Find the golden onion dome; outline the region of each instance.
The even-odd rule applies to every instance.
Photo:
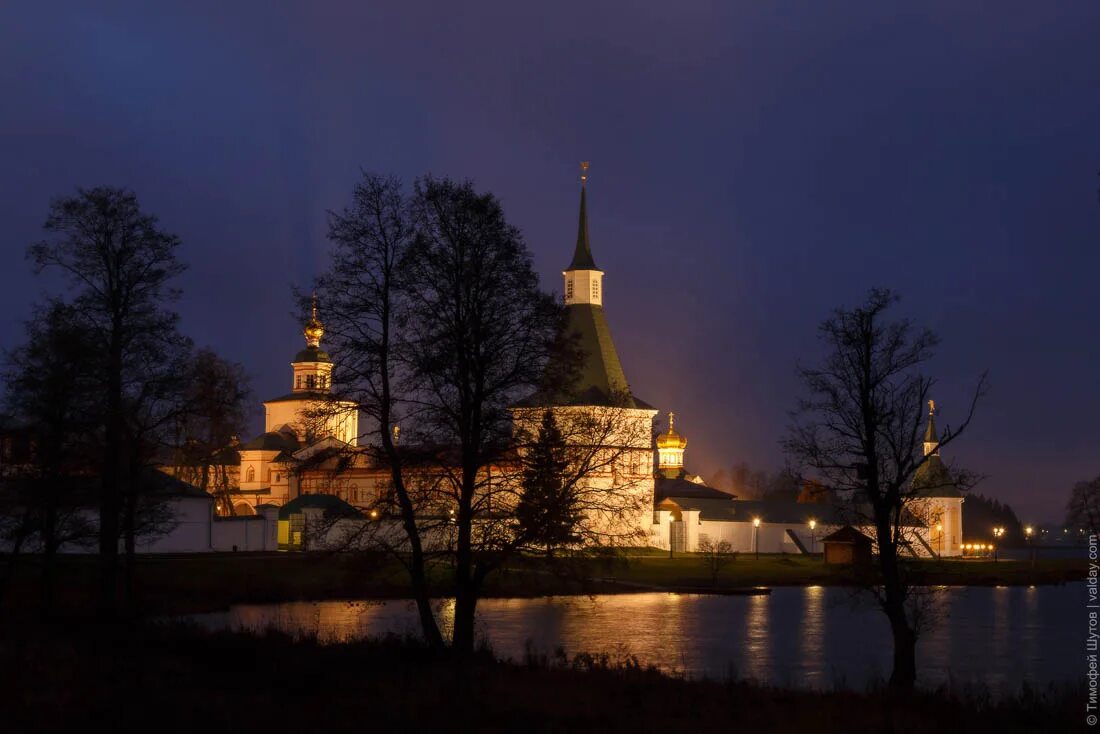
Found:
[[[669,427],[668,431],[659,435],[656,440],[657,449],[677,449],[682,450],[686,448],[687,444],[686,438],[674,430],[674,412],[669,412]]]
[[[307,346],[317,348],[324,333],[324,329],[322,324],[317,317],[317,303],[315,295],[312,300],[312,311],[311,318],[304,328],[303,332],[306,340]]]

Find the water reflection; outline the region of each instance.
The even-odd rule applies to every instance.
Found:
[[[742,664],[740,670],[744,677],[761,681],[769,681],[769,628],[768,605],[769,597],[761,595],[748,597],[748,610],[744,628],[744,640],[742,648]]]
[[[801,629],[798,638],[800,642],[799,658],[800,664],[800,684],[810,687],[822,688],[826,682],[819,666],[821,661],[825,659],[825,622],[826,616],[824,588],[820,586],[811,586],[803,590],[803,608]]]
[[[477,629],[499,656],[522,659],[528,646],[551,657],[559,646],[570,655],[582,652],[634,655],[643,663],[696,676],[755,678],[777,684],[809,687],[860,686],[889,674],[891,647],[889,629],[881,612],[871,605],[852,605],[849,590],[834,588],[776,588],[770,596],[728,597],[653,593],[605,596],[483,600],[478,606]],[[926,686],[954,682],[982,682],[995,691],[1015,689],[1023,679],[1040,683],[1073,679],[1068,661],[1075,652],[1070,621],[1084,592],[1079,583],[1060,587],[1024,588],[950,588],[939,591],[947,615],[937,627],[923,635],[918,646],[919,677]],[[416,634],[419,627],[414,603],[406,601],[333,601],[235,606],[227,613],[195,616],[201,624],[258,631],[269,628],[336,641],[391,634]],[[435,611],[445,635],[451,633],[454,600],[438,600]]]

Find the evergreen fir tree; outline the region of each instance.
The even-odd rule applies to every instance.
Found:
[[[524,460],[523,491],[516,512],[519,533],[526,541],[525,545],[545,549],[549,556],[555,548],[580,542],[576,529],[580,518],[575,494],[571,483],[566,482],[567,461],[565,441],[552,413],[546,410],[543,416],[537,438]]]

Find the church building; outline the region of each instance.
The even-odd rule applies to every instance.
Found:
[[[563,273],[563,296],[569,328],[584,359],[571,386],[535,394],[512,409],[514,431],[535,431],[545,412],[551,411],[565,435],[578,442],[586,440],[570,426],[600,424],[608,427],[599,444],[603,462],[595,462],[585,477],[586,491],[602,491],[619,502],[602,517],[589,518],[614,544],[691,551],[725,541],[734,552],[797,553],[821,552],[820,538],[853,520],[843,507],[827,502],[745,500],[709,486],[684,468],[688,439],[677,430],[674,413],[669,412],[667,430],[654,437],[654,421],[658,411],[633,393],[613,340],[606,313],[605,273],[596,263],[589,235],[587,195],[587,162],[582,167],[578,229],[572,259]],[[355,404],[332,399],[332,357],[320,347],[325,332],[314,301],[312,317],[303,329],[306,345],[291,361],[291,390],[287,394],[265,401],[265,433],[240,446],[239,488],[233,495],[233,514],[250,514],[263,505],[283,506],[311,495],[331,495],[377,518],[380,493],[389,480],[388,470],[358,443],[358,415]],[[914,479],[915,505],[907,517],[914,540],[908,547],[913,555],[959,555],[962,541],[961,496],[939,454],[934,415],[930,412],[925,441],[926,462]]]

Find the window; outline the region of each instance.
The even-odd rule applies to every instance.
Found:
[[[312,374],[306,376],[306,387],[311,390],[316,388],[316,376]]]
[[[302,387],[302,376],[297,374],[296,379],[295,387],[299,389]]]
[[[251,482],[255,482],[255,467],[249,466],[246,476],[246,481]]]
[[[599,288],[599,280],[593,280],[591,290],[592,294],[592,298],[594,301],[598,301],[600,297]]]
[[[574,294],[573,287],[573,279],[569,277],[566,281],[566,294],[565,296],[567,300],[571,300]]]
[[[321,389],[325,389],[327,385],[327,376],[322,374],[319,378],[319,386]]]

